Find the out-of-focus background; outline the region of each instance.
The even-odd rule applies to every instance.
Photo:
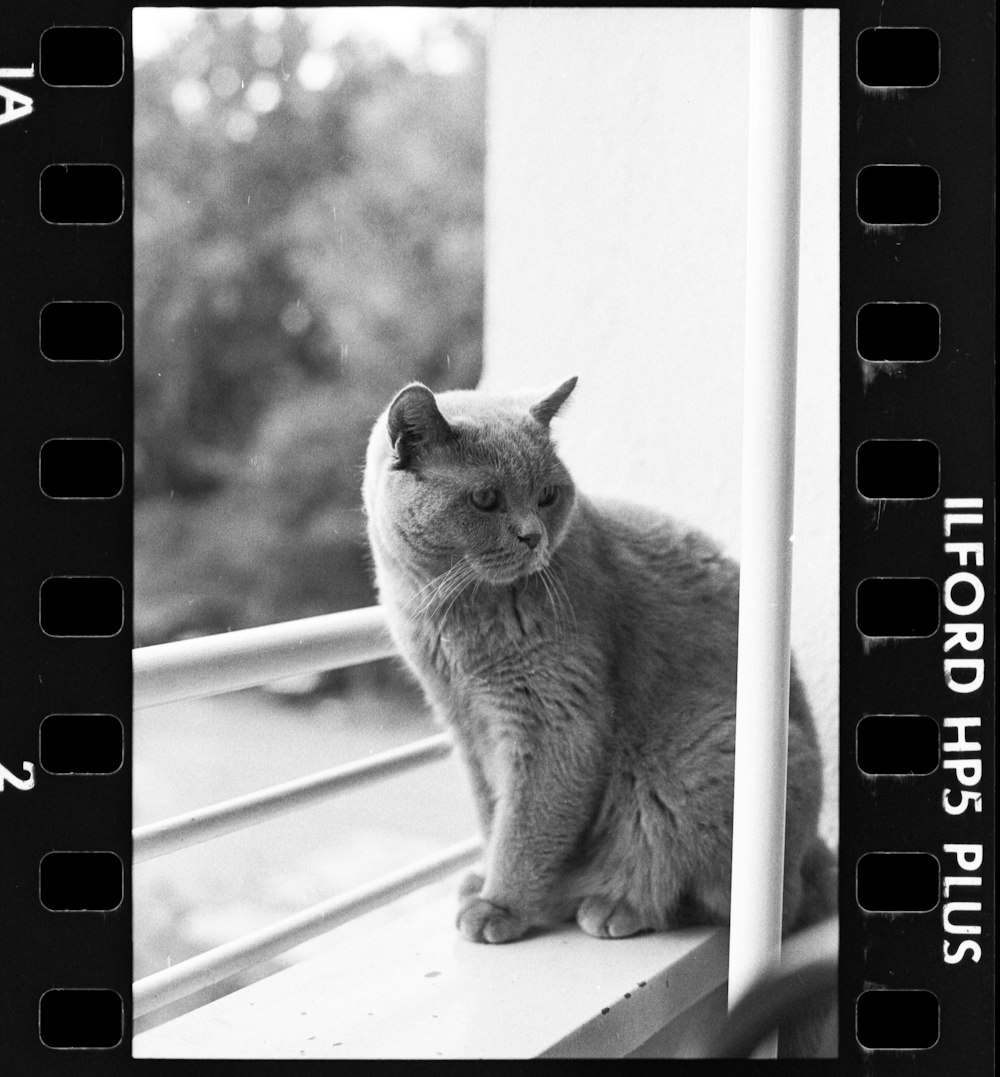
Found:
[[[135,13],[135,172],[136,644],[144,645],[370,604],[374,597],[364,565],[358,472],[372,421],[399,387],[416,377],[436,389],[475,386],[482,362],[484,93],[484,19],[473,12],[416,9],[262,10],[138,9]]]
[[[137,646],[372,604],[360,503],[360,468],[370,424],[400,386],[417,377],[434,387],[550,388],[575,372],[581,381],[554,434],[581,490],[645,502],[704,529],[739,556],[749,12],[735,9],[343,9],[237,11],[136,9],[136,616]],[[471,834],[475,818],[458,764],[449,759],[316,807],[135,868],[135,972],[146,975]],[[824,835],[836,844],[838,695],[838,12],[805,13],[800,327],[792,639],[827,760]],[[135,824],[140,825],[418,738],[432,731],[426,708],[395,663],[382,664],[135,714],[133,747]]]
[[[361,466],[372,422],[398,388],[416,378],[437,389],[475,386],[482,364],[485,13],[477,10],[375,8],[210,10],[138,8],[134,13],[135,99],[135,644],[142,646],[374,604],[360,499]],[[315,808],[135,867],[134,878],[134,972],[139,978],[474,833],[474,817],[457,763],[447,760]],[[382,662],[256,690],[137,712],[134,721],[134,823],[139,826],[435,733],[422,700],[397,662]]]

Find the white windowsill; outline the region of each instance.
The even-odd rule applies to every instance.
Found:
[[[454,926],[458,876],[401,901],[398,913],[387,918],[383,909],[329,933],[322,953],[133,1038],[133,1056],[151,1058],[429,1058],[621,1057],[635,1051],[666,1026],[683,1021],[685,1013],[726,980],[728,943],[725,930],[700,928],[620,940],[594,940],[572,925],[504,946],[476,945],[461,939]]]

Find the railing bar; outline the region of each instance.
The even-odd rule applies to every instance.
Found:
[[[356,917],[389,903],[474,861],[481,854],[482,844],[479,838],[465,840],[421,861],[329,900],[315,905],[265,928],[244,936],[140,980],[133,985],[133,1015],[138,1017],[287,951]]]
[[[742,516],[734,793],[729,1006],[731,1011],[758,976],[777,964],[780,955],[788,729],[795,424],[803,11],[754,8],[751,12],[750,55],[747,276],[742,457]],[[777,1037],[770,1036],[752,1057],[774,1057]]]
[[[144,861],[182,849],[308,806],[343,791],[420,766],[449,754],[452,745],[449,734],[441,733],[376,755],[214,804],[133,830],[133,862]]]
[[[381,607],[369,607],[215,635],[139,648],[133,651],[133,708],[137,709],[228,692],[307,673],[351,666],[397,654]]]

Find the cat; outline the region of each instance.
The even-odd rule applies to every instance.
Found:
[[[591,936],[615,938],[696,923],[725,924],[729,921],[739,568],[707,537],[645,507],[583,496],[556,452],[549,425],[577,385],[573,377],[542,398],[454,390],[436,395],[419,382],[403,388],[375,424],[367,450],[363,490],[376,582],[391,634],[438,717],[451,728],[470,779],[485,844],[485,874],[470,873],[460,889],[457,927],[474,942],[508,943],[533,930],[574,919]],[[810,709],[793,664],[790,684],[783,932],[807,925],[833,912],[833,855],[816,833],[822,792],[821,761]]]

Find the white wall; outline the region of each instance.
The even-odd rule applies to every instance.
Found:
[[[581,375],[572,408],[557,428],[565,459],[581,489],[644,501],[698,525],[739,556],[749,12],[740,10],[524,9],[498,10],[491,41],[488,105],[486,354],[483,387],[496,389],[553,384],[572,374]],[[803,186],[793,624],[793,647],[821,729],[828,776],[824,832],[835,840],[837,798],[839,445],[838,322],[838,12],[805,13]]]

